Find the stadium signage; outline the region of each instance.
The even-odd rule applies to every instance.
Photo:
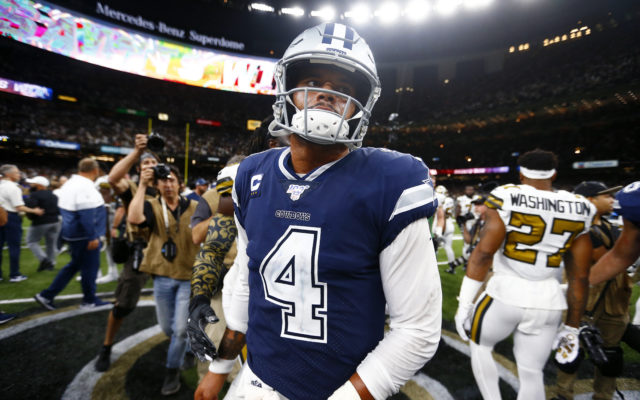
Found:
[[[38,139],[35,143],[39,146],[50,148],[62,149],[67,150],[80,150],[80,144],[73,142],[67,142],[55,140],[45,139]]]
[[[0,78],[0,91],[16,94],[32,98],[36,98],[48,100],[51,100],[53,95],[53,90],[50,88],[33,84],[15,81],[7,79]]]
[[[583,169],[600,168],[604,168],[619,167],[619,160],[600,160],[598,161],[574,162],[572,166],[574,170],[575,169]]]
[[[104,145],[100,147],[100,151],[104,153],[113,154],[119,154],[126,155],[130,153],[135,149],[131,148],[125,147],[112,146],[108,146]]]
[[[211,126],[219,127],[222,125],[220,121],[212,120],[201,119],[197,119],[196,122],[197,124]]]
[[[478,174],[501,173],[508,173],[510,169],[508,166],[501,166],[499,167],[486,167],[472,168],[450,169],[445,169],[431,170],[434,175],[469,175]]]
[[[226,39],[223,37],[211,37],[193,30],[188,31],[170,26],[162,21],[154,22],[139,15],[136,16],[114,9],[107,4],[96,2],[96,13],[102,15],[111,19],[126,23],[152,31],[154,31],[181,39],[188,40],[198,43],[203,46],[212,46],[229,49],[243,51],[245,47],[244,43]]]

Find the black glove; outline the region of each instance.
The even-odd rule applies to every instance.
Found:
[[[189,306],[189,314],[187,328],[187,333],[191,346],[191,351],[199,358],[201,362],[211,361],[217,357],[217,350],[214,344],[205,333],[204,329],[207,324],[217,323],[219,320],[214,311],[210,306],[210,299],[203,295],[198,295],[191,299]]]

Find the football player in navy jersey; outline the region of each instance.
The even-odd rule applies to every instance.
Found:
[[[384,399],[393,394],[433,356],[440,340],[442,296],[436,260],[427,219],[437,206],[428,169],[421,160],[398,152],[361,147],[373,106],[380,94],[380,83],[368,44],[351,28],[340,24],[328,23],[306,30],[293,41],[276,67],[277,95],[270,131],[276,136],[290,135],[291,147],[270,150],[247,157],[240,165],[233,188],[238,248],[236,280],[230,284],[225,280],[224,290],[233,289],[229,304],[224,304],[228,327],[210,370],[196,390],[195,399],[215,399],[242,346],[247,343],[247,362],[227,394],[227,398],[284,399]],[[385,303],[390,317],[390,331],[385,335]]]
[[[612,249],[599,259],[597,263],[592,266],[589,276],[589,281],[592,286],[612,278],[623,271],[637,260],[640,255],[640,181],[636,181],[623,188],[616,196],[620,206],[624,225],[620,236]]]

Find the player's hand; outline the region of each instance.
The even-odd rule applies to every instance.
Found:
[[[562,324],[559,329],[553,344],[552,348],[556,349],[555,358],[556,362],[560,364],[569,364],[573,362],[577,359],[579,352],[579,329]]]
[[[465,304],[459,304],[459,305],[454,318],[457,333],[461,337],[463,341],[468,341],[469,337],[467,333],[470,329],[471,323],[471,319],[473,308],[473,303],[467,303]]]
[[[135,139],[135,150],[141,153],[147,148],[148,135],[144,134],[136,134]]]
[[[87,250],[94,250],[98,248],[100,243],[100,240],[96,238],[96,239],[89,241],[87,245]]]
[[[214,311],[210,306],[210,301],[205,295],[199,295],[191,299],[189,306],[189,314],[187,328],[187,333],[191,346],[191,350],[202,362],[211,361],[217,357],[217,350],[214,344],[205,333],[204,329],[207,324],[217,323],[219,320]]]
[[[223,386],[227,376],[227,374],[216,374],[211,372],[207,372],[198,386],[195,392],[194,396],[194,400],[218,400],[218,395]]]

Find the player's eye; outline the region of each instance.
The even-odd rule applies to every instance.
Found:
[[[351,96],[354,94],[354,90],[352,86],[350,85],[337,85],[335,90],[341,93]]]

